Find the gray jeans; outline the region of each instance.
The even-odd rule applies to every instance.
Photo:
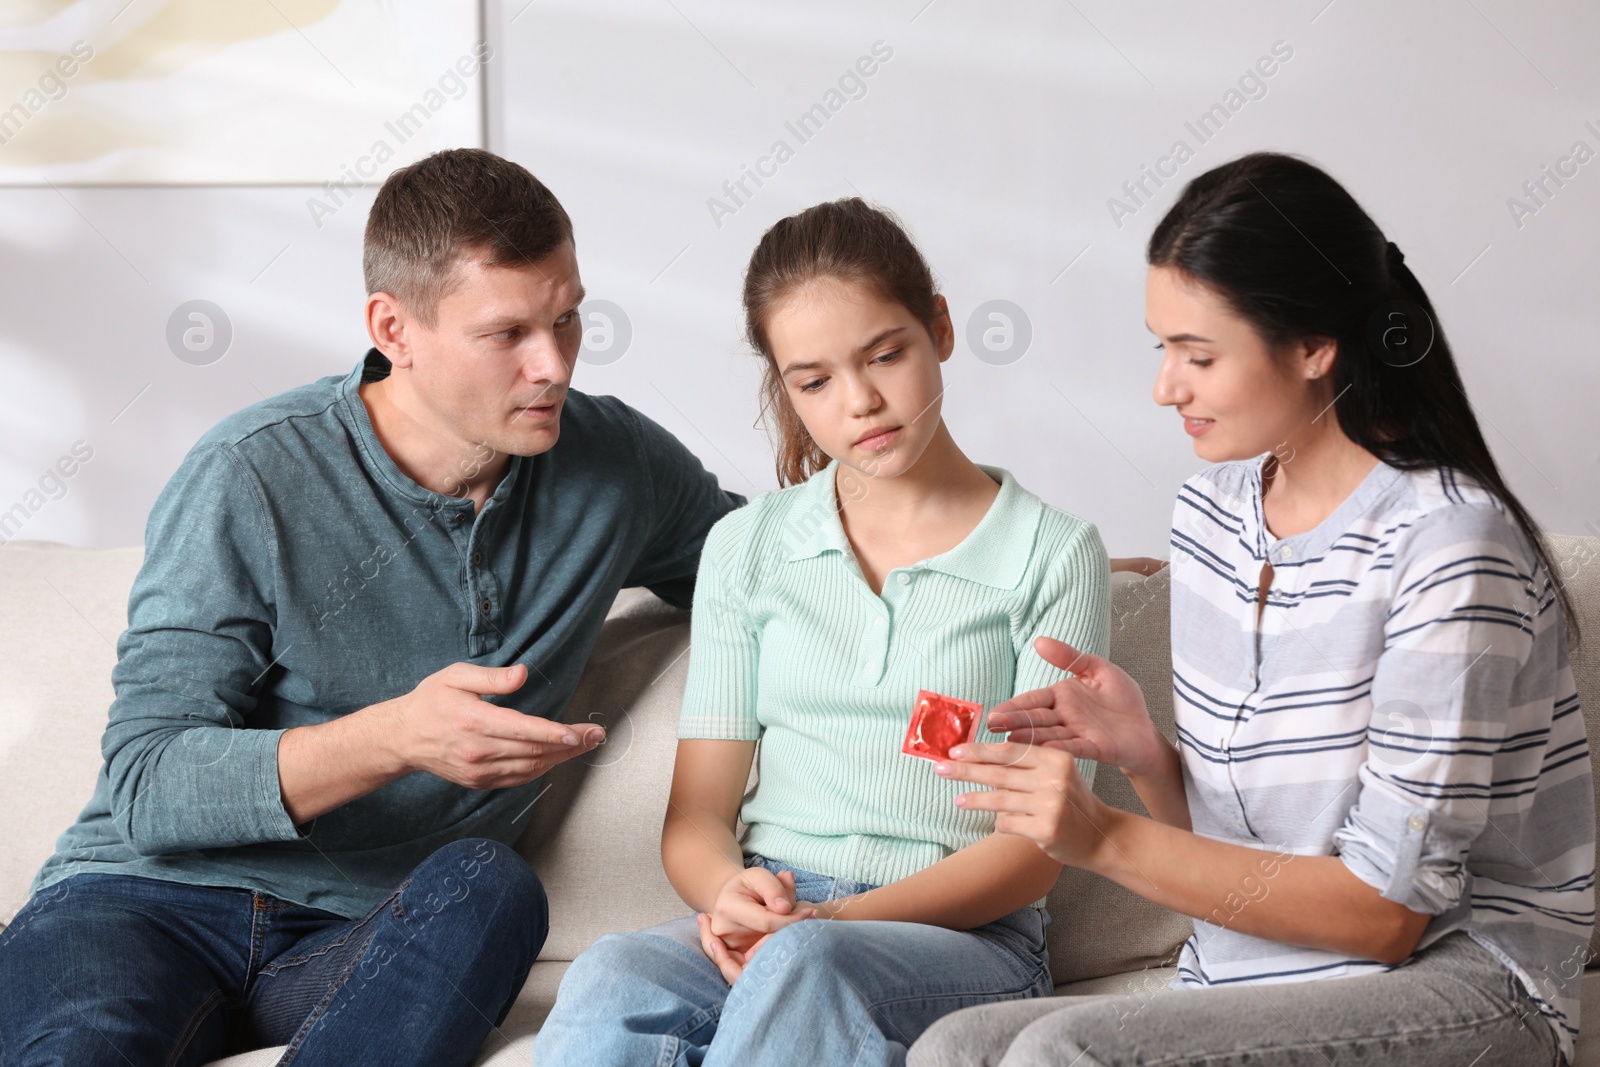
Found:
[[[929,1028],[910,1050],[907,1067],[1109,1067],[1201,1064],[1211,1067],[1321,1067],[1352,1064],[1459,1067],[1537,1067],[1562,1063],[1554,1033],[1516,977],[1490,952],[1459,931],[1445,936],[1398,970],[1375,975],[1307,982],[1168,990],[1149,993],[1038,999],[971,1008],[948,1015]]]

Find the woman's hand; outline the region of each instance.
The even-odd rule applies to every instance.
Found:
[[[957,795],[955,803],[963,809],[996,812],[995,830],[1029,839],[1058,863],[1078,867],[1092,867],[1094,854],[1107,840],[1105,828],[1117,813],[1098,799],[1077,771],[1074,756],[1051,748],[1013,743],[994,745],[973,743],[952,748],[953,760],[935,764],[935,772],[946,778],[990,786],[992,790]]]
[[[1433,917],[1388,900],[1354,874],[1339,855],[1295,855],[1286,849],[1259,849],[1211,839],[1113,807],[1098,799],[1065,753],[1036,746],[971,744],[952,748],[954,760],[935,764],[940,776],[990,786],[992,790],[957,796],[959,808],[996,812],[996,831],[1030,840],[1057,862],[1097,873],[1166,908],[1260,938],[1396,964],[1408,958]]]
[[[1120,768],[1131,777],[1158,768],[1170,747],[1151,721],[1140,686],[1124,670],[1102,657],[1078,651],[1071,646],[1046,636],[1035,640],[1035,649],[1044,660],[1075,675],[1047,688],[1028,692],[993,707],[986,722],[991,731],[1008,734],[1011,741],[1047,747]]]

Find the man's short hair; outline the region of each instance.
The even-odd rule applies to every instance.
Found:
[[[488,266],[534,264],[573,238],[571,220],[554,195],[523,166],[481,149],[455,149],[438,152],[392,173],[381,187],[369,214],[365,231],[363,265],[367,292],[389,292],[429,329],[436,325],[438,304],[458,283],[457,266],[469,254]]]

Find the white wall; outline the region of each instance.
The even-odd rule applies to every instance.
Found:
[[[1506,201],[1581,141],[1600,152],[1600,8],[1573,0],[1424,0],[1399,6],[1363,0],[1204,3],[905,0],[808,4],[649,0],[488,0],[490,147],[531,167],[563,200],[577,223],[580,262],[590,294],[622,306],[633,327],[630,348],[610,365],[579,364],[577,388],[621,396],[673,430],[730,486],[748,494],[774,486],[769,448],[754,424],[757,362],[739,344],[741,270],[760,233],[777,218],[821,200],[859,192],[901,214],[937,270],[961,330],[979,303],[1004,298],[1023,308],[1034,334],[1028,352],[1008,366],[981,362],[963,342],[947,367],[946,419],[970,456],[1009,468],[1045,499],[1097,522],[1113,554],[1163,554],[1172,493],[1197,463],[1174,415],[1149,400],[1157,358],[1142,324],[1142,244],[1183,181],[1251,149],[1301,152],[1342,180],[1398,243],[1437,304],[1496,458],[1538,519],[1554,531],[1600,533],[1600,359],[1596,359],[1600,161],[1586,164],[1519,226]],[[17,533],[89,546],[137,542],[154,496],[196,437],[230,411],[320,375],[346,372],[365,349],[359,239],[373,188],[317,227],[305,205],[312,188],[43,188],[0,190],[0,512],[26,497],[45,471],[81,439],[95,454]],[[198,297],[222,306],[235,333],[228,355],[207,367],[175,359],[164,335],[173,308]],[[1185,129],[1279,41],[1293,54],[1207,144]],[[785,129],[880,40],[893,54],[806,144]],[[1182,138],[1195,156],[1118,227],[1106,202]],[[732,212],[716,219],[706,203],[783,138],[795,154]]]

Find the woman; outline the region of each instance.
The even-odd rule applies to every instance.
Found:
[[[920,689],[989,706],[1063,677],[1030,649],[1036,634],[1058,631],[1102,654],[1109,644],[1108,563],[1095,527],[1043,503],[1002,469],[978,466],[960,451],[942,418],[942,366],[955,344],[950,315],[918,250],[891,217],[854,199],[819,205],[774,225],[752,256],[743,292],[749,338],[765,363],[764,408],[778,425],[780,489],[725,517],[707,537],[698,578],[677,758],[661,848],[667,876],[696,915],[637,933],[605,936],[573,963],[534,1049],[539,1064],[602,1064],[903,1063],[906,1047],[938,1016],[961,1007],[1050,993],[1043,902],[1061,866],[1026,840],[994,832],[992,815],[952,807],[959,788],[901,750]],[[758,740],[761,744],[760,785],[745,794]]]
[[[1588,749],[1568,657],[1565,595],[1534,526],[1491,460],[1427,297],[1398,250],[1338,183],[1312,165],[1281,155],[1255,154],[1211,171],[1189,185],[1148,244],[1147,322],[1165,350],[1154,398],[1182,415],[1197,454],[1215,465],[1186,482],[1177,500],[1172,537],[1172,644],[1178,749],[1156,732],[1136,684],[1096,653],[1041,638],[1039,653],[1077,676],[995,708],[989,724],[1015,743],[968,746],[936,770],[950,779],[995,787],[957,798],[961,810],[996,813],[998,829],[1032,840],[1057,861],[1095,871],[1197,920],[1171,992],[1149,999],[1131,1022],[1119,997],[982,1009],[946,1018],[913,1052],[912,1063],[1091,1064],[1556,1064],[1571,1058],[1578,1025],[1579,981],[1593,924],[1594,826]],[[1075,769],[1072,757],[1116,764],[1128,774],[1151,818],[1107,808]]]

